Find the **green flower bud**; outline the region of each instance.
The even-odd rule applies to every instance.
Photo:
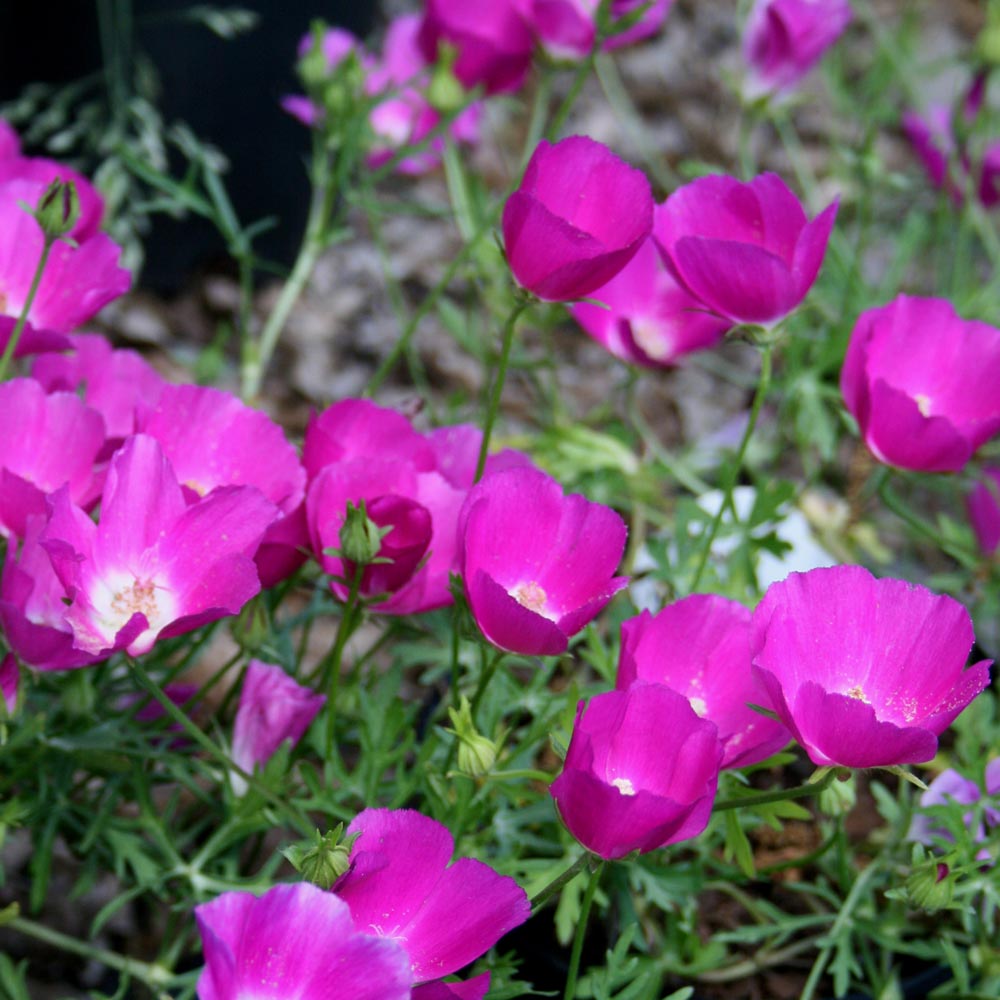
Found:
[[[314,843],[303,842],[292,845],[282,851],[283,855],[304,878],[324,890],[329,890],[332,886],[350,867],[350,853],[352,845],[360,834],[352,834],[340,843],[340,837],[343,831],[343,823],[339,823],[334,829],[323,834],[316,830]]]
[[[936,858],[932,858],[912,870],[905,883],[906,892],[913,905],[930,912],[949,907],[951,903],[954,890],[954,879],[947,864]]]
[[[56,179],[48,187],[39,201],[34,213],[34,217],[41,227],[49,244],[71,232],[79,217],[81,209],[78,195],[74,183]]]
[[[346,560],[356,565],[365,566],[373,563],[380,549],[382,537],[389,529],[383,529],[368,517],[363,499],[357,507],[348,502],[344,521],[339,534],[340,547],[339,554]]]
[[[993,0],[988,6],[985,24],[975,42],[975,53],[979,61],[986,66],[1000,66],[1000,3]]]
[[[233,635],[242,648],[252,651],[258,649],[265,640],[269,634],[269,625],[266,605],[259,595],[246,604],[239,613]]]
[[[852,773],[846,780],[835,779],[820,792],[817,802],[818,808],[824,815],[832,817],[845,815],[853,809],[856,803],[856,793],[855,784]]]
[[[427,92],[427,98],[432,107],[443,113],[455,112],[461,109],[467,101],[467,92],[455,75],[453,70],[458,54],[457,50],[446,44],[439,44],[438,57]]]
[[[468,698],[462,695],[458,709],[449,708],[448,712],[454,728],[446,730],[458,739],[457,757],[458,769],[463,773],[477,778],[490,772],[496,761],[498,750],[496,743],[478,732],[472,719],[471,708]]]

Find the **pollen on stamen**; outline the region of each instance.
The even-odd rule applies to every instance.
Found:
[[[860,685],[856,685],[845,692],[848,696],[854,699],[859,700],[866,704],[870,703],[861,686]]]
[[[510,591],[510,595],[520,604],[527,609],[537,613],[543,613],[547,597],[545,590],[537,582],[529,581],[517,585]]]
[[[920,412],[925,418],[931,416],[931,399],[928,395],[919,393],[914,396],[914,399]]]
[[[626,778],[616,778],[611,781],[611,784],[619,790],[623,795],[630,796],[636,795],[636,790],[630,779]]]

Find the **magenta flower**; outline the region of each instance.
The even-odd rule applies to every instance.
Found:
[[[530,68],[533,54],[533,37],[530,28],[530,0],[495,0],[485,5],[471,5],[465,0],[427,0],[419,35],[419,44],[428,62],[436,63],[441,46],[448,46],[457,53],[452,69],[458,80],[469,90],[482,86],[487,94],[512,92],[520,88]]]
[[[74,503],[87,508],[97,500],[101,490],[95,472],[95,461],[105,441],[104,423],[100,415],[70,393],[47,395],[41,385],[32,379],[18,378],[0,385],[0,425],[5,429],[0,441],[0,535],[24,537],[27,516],[47,514],[46,496],[65,484]]]
[[[16,130],[7,122],[0,117],[0,161],[21,156],[21,151],[20,141]]]
[[[334,577],[349,580],[355,570],[325,550],[340,548],[339,536],[349,501],[356,506],[364,499],[368,516],[380,526],[393,529],[383,539],[379,556],[392,562],[372,565],[364,573],[361,591],[368,598],[386,592],[392,596],[374,606],[377,611],[395,614],[415,613],[450,604],[449,576],[458,570],[458,516],[472,482],[482,433],[468,425],[441,429],[426,436],[417,432],[403,415],[359,399],[338,402],[310,422],[304,441],[303,462],[310,479],[305,510],[313,549],[323,569]],[[504,452],[488,459],[487,472],[528,460],[516,453]],[[335,580],[330,583],[334,593],[344,600],[348,588]]]
[[[614,510],[575,494],[566,496],[557,482],[534,468],[513,468],[486,476],[470,491],[461,515],[460,532],[463,539],[463,577],[471,611],[484,636],[499,648],[526,655],[559,655],[567,649],[569,638],[590,622],[628,580],[613,575],[623,554],[627,531],[624,522]]]
[[[588,55],[593,47],[596,36],[596,16],[601,0],[534,0],[532,18],[534,31],[546,51],[555,59],[578,60]],[[662,27],[673,0],[612,0],[610,8],[612,23],[630,14],[639,6],[647,7],[634,25],[605,39],[603,47],[608,50],[637,42],[654,34]]]
[[[714,346],[722,340],[731,323],[705,311],[705,307],[680,286],[663,263],[653,239],[649,237],[622,270],[605,285],[593,291],[590,297],[604,305],[579,302],[570,307],[571,314],[584,330],[615,356],[624,361],[648,367],[670,367],[686,354]]]
[[[0,709],[8,716],[13,714],[16,709],[19,683],[19,672],[16,658],[13,653],[8,653],[0,663]]]
[[[267,529],[256,559],[263,587],[273,586],[296,570],[307,559],[308,539],[303,509],[306,475],[293,445],[287,440],[281,427],[265,414],[246,405],[236,397],[219,389],[193,385],[164,385],[154,406],[141,412],[136,429],[155,438],[160,443],[190,501],[223,486],[247,485],[256,487],[281,512],[277,520]]]
[[[851,20],[851,9],[848,0],[757,0],[749,15],[744,35],[743,50],[748,69],[748,78],[745,89],[746,96],[751,99],[770,94],[776,94],[793,89],[839,38]]]
[[[124,648],[134,657],[148,651],[159,637],[178,635],[229,614],[235,614],[261,589],[252,558],[268,525],[276,518],[276,508],[253,487],[223,487],[189,507],[175,474],[157,441],[145,435],[134,435],[112,458],[102,499],[100,524],[96,525],[71,501],[67,486],[52,495],[52,514],[40,541],[71,600],[65,617],[74,634],[74,646],[97,657]]]
[[[354,931],[349,909],[341,899],[308,883],[275,886],[259,898],[248,892],[229,892],[195,908],[195,916],[202,939],[206,965],[197,982],[198,1000],[329,1000],[340,997],[356,1000],[409,1000],[411,982],[406,953],[397,942]]]
[[[982,785],[949,768],[939,774],[922,794],[920,800],[921,810],[944,805],[950,801],[972,806],[985,796],[989,799],[1000,795],[1000,758],[996,758],[986,766]],[[908,835],[909,840],[931,845],[939,838],[951,842],[954,838],[946,827],[928,813],[918,812],[913,818]],[[986,839],[988,829],[1000,824],[1000,810],[988,805],[983,812],[984,824],[980,822],[972,832],[974,840],[980,842]],[[971,826],[974,817],[971,809],[964,817],[967,826]],[[985,852],[984,859],[990,860],[989,852]]]
[[[251,659],[246,672],[234,725],[232,759],[245,772],[252,773],[256,765],[265,765],[282,742],[298,743],[326,701],[326,697],[300,685],[279,666]],[[233,783],[239,795],[245,791],[244,780],[237,775]]]
[[[524,922],[531,913],[527,896],[512,878],[499,875],[488,864],[466,857],[451,863],[455,843],[445,826],[413,810],[365,809],[349,826],[346,834],[361,833],[352,846],[350,868],[332,888],[349,906],[356,930],[393,939],[407,949],[415,982],[421,983],[447,976],[478,958],[510,930]]]
[[[1000,547],[1000,467],[983,467],[981,479],[974,486],[967,498],[967,509],[973,529],[981,550],[987,556],[992,556]]]
[[[43,516],[30,516],[26,519],[25,534],[18,549],[13,542],[9,544],[0,579],[0,623],[7,643],[22,661],[39,670],[65,670],[92,664],[105,657],[87,652],[74,646],[74,633],[66,618],[68,596],[65,588],[53,569],[48,555],[38,542],[47,522]]]
[[[698,717],[685,697],[663,685],[638,682],[628,688],[597,695],[586,707],[580,703],[563,770],[550,789],[566,827],[585,848],[607,859],[618,859],[634,851],[647,852],[698,835],[707,825],[716,793],[722,749],[715,724]]]
[[[25,335],[66,334],[91,318],[105,305],[129,290],[130,273],[117,265],[121,249],[102,233],[97,233],[73,246],[61,239],[53,245],[38,290],[28,314]],[[41,187],[24,181],[12,181],[0,187],[0,347],[6,343],[26,302],[44,248],[44,236],[38,223],[18,202],[32,200]],[[65,338],[58,337],[52,347],[62,350],[66,345]],[[19,348],[19,353],[29,353],[29,348]]]
[[[553,145],[544,140],[536,147],[518,189],[507,199],[501,220],[507,261],[518,284],[542,299],[559,302],[579,299],[607,283],[635,255],[651,230],[653,202],[649,183],[644,174],[618,158],[605,146],[585,136],[571,136]]]
[[[72,351],[66,354],[50,353],[38,356],[32,363],[32,377],[43,385],[47,392],[80,392],[87,405],[101,414],[104,419],[109,439],[118,443],[136,431],[136,415],[138,406],[155,407],[165,382],[151,365],[133,350],[114,349],[104,337],[93,333],[67,337]]]
[[[964,668],[974,640],[970,615],[957,601],[900,580],[875,578],[860,566],[840,566],[793,574],[770,587],[752,617],[751,648],[755,674],[763,690],[761,704],[775,712],[816,764],[863,768],[925,762],[935,755],[939,735],[989,682],[989,660]]]
[[[676,190],[656,211],[655,238],[666,263],[680,283],[711,312],[734,323],[774,326],[799,306],[811,288],[821,267],[837,210],[835,201],[810,222],[797,198],[777,175],[767,172],[746,183],[721,175],[702,177]]]
[[[964,467],[974,452],[1000,429],[1000,330],[983,322],[961,319],[947,300],[900,295],[887,305],[862,312],[852,332],[841,375],[841,388],[847,408],[856,419],[867,446],[879,460],[896,467],[932,472],[958,471]]]
[[[716,595],[695,594],[669,605],[653,617],[647,610],[621,624],[621,650],[616,685],[619,690],[627,689],[637,680],[665,685],[687,697],[697,715],[715,723],[724,752],[721,768],[743,767],[764,760],[790,742],[790,733],[779,723],[747,707],[749,703],[759,703],[761,697],[752,674],[750,652],[750,611],[741,604]]]
[[[371,128],[380,141],[369,158],[371,166],[378,166],[390,160],[398,148],[420,144],[440,122],[440,113],[429,104],[425,91],[430,81],[430,68],[419,45],[418,37],[422,21],[416,14],[394,18],[386,31],[381,58],[370,66],[365,85],[366,93],[380,98],[370,115]],[[429,142],[426,148],[401,159],[395,169],[404,174],[419,175],[439,166],[445,138],[439,136]],[[448,128],[449,135],[457,142],[473,145],[478,143],[483,104],[476,102],[460,114]]]

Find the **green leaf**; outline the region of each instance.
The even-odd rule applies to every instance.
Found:
[[[727,858],[734,859],[741,870],[747,877],[752,878],[755,874],[755,868],[751,844],[739,820],[738,809],[725,812],[725,853]]]

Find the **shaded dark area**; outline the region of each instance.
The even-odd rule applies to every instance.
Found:
[[[273,216],[277,224],[254,244],[262,256],[287,264],[297,245],[308,206],[308,185],[303,162],[309,144],[306,129],[279,108],[280,97],[297,90],[294,68],[296,46],[318,16],[364,37],[373,24],[377,0],[243,0],[238,6],[254,11],[259,19],[256,28],[227,41],[184,14],[193,6],[190,0],[134,0],[135,48],[148,56],[158,72],[161,90],[160,109],[166,123],[185,121],[199,138],[219,147],[232,164],[226,184],[242,224]],[[102,54],[97,5],[91,0],[70,0],[51,6],[16,2],[0,3],[0,102],[12,100],[29,82],[66,83],[102,71]],[[147,243],[147,262],[142,282],[164,292],[178,291],[193,272],[224,256],[224,245],[212,226],[199,219],[174,220],[159,216]]]

